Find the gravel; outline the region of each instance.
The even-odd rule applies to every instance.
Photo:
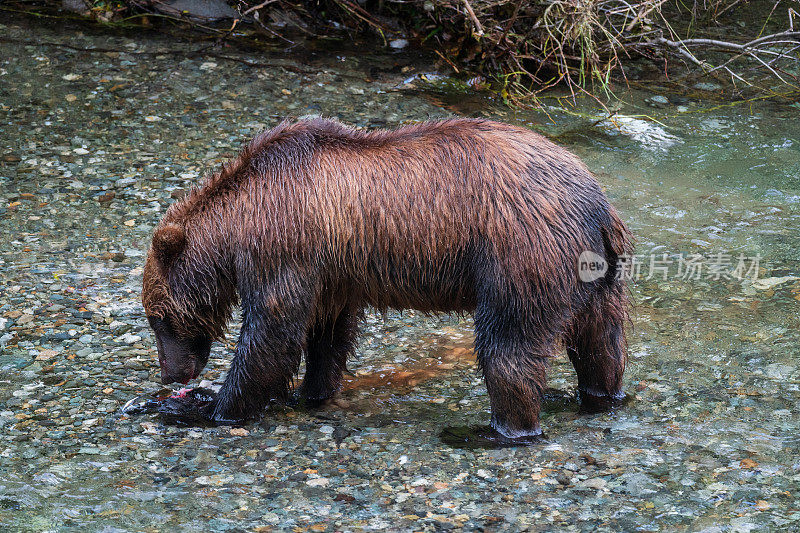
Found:
[[[734,109],[717,111],[713,128],[701,129],[690,113],[661,117],[686,140],[667,151],[644,151],[638,138],[607,134],[587,120],[548,110],[516,113],[478,95],[404,87],[403,80],[431,68],[394,50],[365,53],[293,51],[294,56],[224,52],[248,61],[288,62],[295,69],[263,68],[189,52],[200,45],[150,34],[86,33],[11,17],[0,29],[12,42],[0,42],[0,263],[0,525],[9,530],[303,530],[322,531],[555,530],[578,531],[656,530],[741,531],[798,528],[800,374],[797,302],[800,286],[796,280],[759,286],[728,280],[639,280],[632,289],[637,302],[626,383],[631,402],[615,412],[588,416],[577,413],[574,375],[565,357],[554,358],[542,417],[547,439],[538,446],[507,449],[453,448],[439,440],[441,429],[488,423],[488,399],[471,351],[471,320],[467,317],[427,317],[415,312],[368,314],[345,392],[319,411],[275,405],[244,428],[190,428],[165,425],[156,415],[121,416],[119,410],[129,399],[161,389],[154,343],[139,302],[143,258],[152,229],[170,203],[258,131],[289,115],[324,114],[365,128],[460,113],[526,123],[559,137],[591,165],[637,235],[639,251],[745,250],[765,256],[764,278],[797,275],[798,223],[798,121],[785,120],[782,108],[765,104],[747,118]],[[236,326],[224,342],[216,345],[203,379],[211,386],[222,381],[235,342]],[[118,51],[82,53],[66,47],[22,43],[35,34],[38,41]]]

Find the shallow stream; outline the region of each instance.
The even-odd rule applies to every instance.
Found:
[[[11,19],[0,24],[0,342],[0,529],[17,531],[372,530],[640,530],[745,531],[800,527],[800,108],[764,100],[736,106],[720,105],[714,85],[695,86],[679,97],[617,89],[626,101],[615,124],[597,121],[603,114],[584,103],[569,114],[550,106],[540,111],[513,111],[482,97],[429,87],[422,81],[429,69],[410,54],[332,52],[250,53],[218,48],[191,54],[203,45],[158,36],[53,29],[44,23]],[[169,204],[255,133],[284,117],[322,113],[364,127],[393,127],[407,121],[463,114],[527,125],[566,145],[589,164],[637,237],[637,268],[632,269],[635,307],[626,385],[631,402],[614,413],[579,415],[573,370],[563,355],[553,361],[542,422],[548,439],[539,446],[509,449],[463,449],[444,444],[438,436],[444,428],[488,423],[488,396],[474,364],[470,318],[420,316],[413,312],[368,315],[346,390],[338,401],[320,412],[272,406],[261,420],[239,429],[167,427],[157,416],[119,417],[119,410],[131,397],[161,388],[153,341],[139,302],[142,266],[151,231]],[[215,349],[203,379],[221,383],[235,339],[233,334]]]

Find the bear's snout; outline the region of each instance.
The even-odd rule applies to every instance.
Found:
[[[164,385],[176,382],[187,384],[190,380],[195,378],[199,373],[197,366],[195,357],[177,343],[163,340],[157,343],[159,350],[159,359],[161,374],[161,380]]]
[[[159,359],[161,370],[161,379],[163,384],[168,384],[176,382],[186,384],[199,375],[203,368],[208,356],[204,354],[199,354],[178,342],[167,340],[160,342]]]
[[[188,373],[177,374],[163,365],[161,367],[161,378],[162,384],[166,385],[177,382],[186,385],[193,379],[197,377],[199,373],[194,368]]]
[[[157,318],[148,318],[155,335],[161,374],[161,380],[164,385],[176,382],[186,384],[198,376],[205,366],[210,355],[211,341],[203,338],[191,339],[183,339],[176,336],[167,322]]]

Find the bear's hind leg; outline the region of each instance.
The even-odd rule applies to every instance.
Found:
[[[545,387],[547,360],[549,353],[548,343],[541,343],[536,337],[523,316],[517,316],[507,308],[499,306],[479,306],[475,313],[476,347],[479,364],[483,372],[491,404],[491,427],[505,438],[522,440],[540,436],[542,432],[539,421],[542,392]]]
[[[622,391],[622,378],[627,359],[624,327],[627,316],[626,301],[622,298],[615,298],[612,291],[595,295],[595,302],[576,318],[573,331],[565,340],[568,355],[577,373],[579,396],[582,409],[588,412],[607,410],[625,397]]]
[[[334,317],[327,317],[314,323],[309,330],[306,351],[306,372],[299,390],[301,396],[304,400],[314,402],[321,402],[333,396],[342,387],[342,374],[346,369],[347,358],[353,352],[358,330],[359,312],[346,308]]]

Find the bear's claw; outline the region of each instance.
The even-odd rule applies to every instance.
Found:
[[[544,434],[517,437],[515,438],[507,437],[490,426],[472,426],[470,427],[450,427],[443,429],[439,436],[443,443],[456,448],[465,448],[469,449],[484,448],[490,449],[537,445],[547,441]]]
[[[617,407],[623,405],[629,401],[631,398],[621,391],[613,395],[603,394],[596,394],[592,392],[578,389],[578,397],[580,404],[580,412],[586,414],[592,414],[610,411]]]
[[[229,419],[215,416],[216,396],[213,391],[203,388],[195,388],[191,389],[183,389],[160,402],[157,409],[166,423],[170,424],[188,426],[202,426],[209,427],[225,425],[237,425],[243,423],[243,419]]]
[[[302,408],[314,410],[326,406],[331,399],[331,397],[319,398],[310,398],[305,395],[302,390],[296,389],[288,396],[284,402],[288,406],[294,408]]]

